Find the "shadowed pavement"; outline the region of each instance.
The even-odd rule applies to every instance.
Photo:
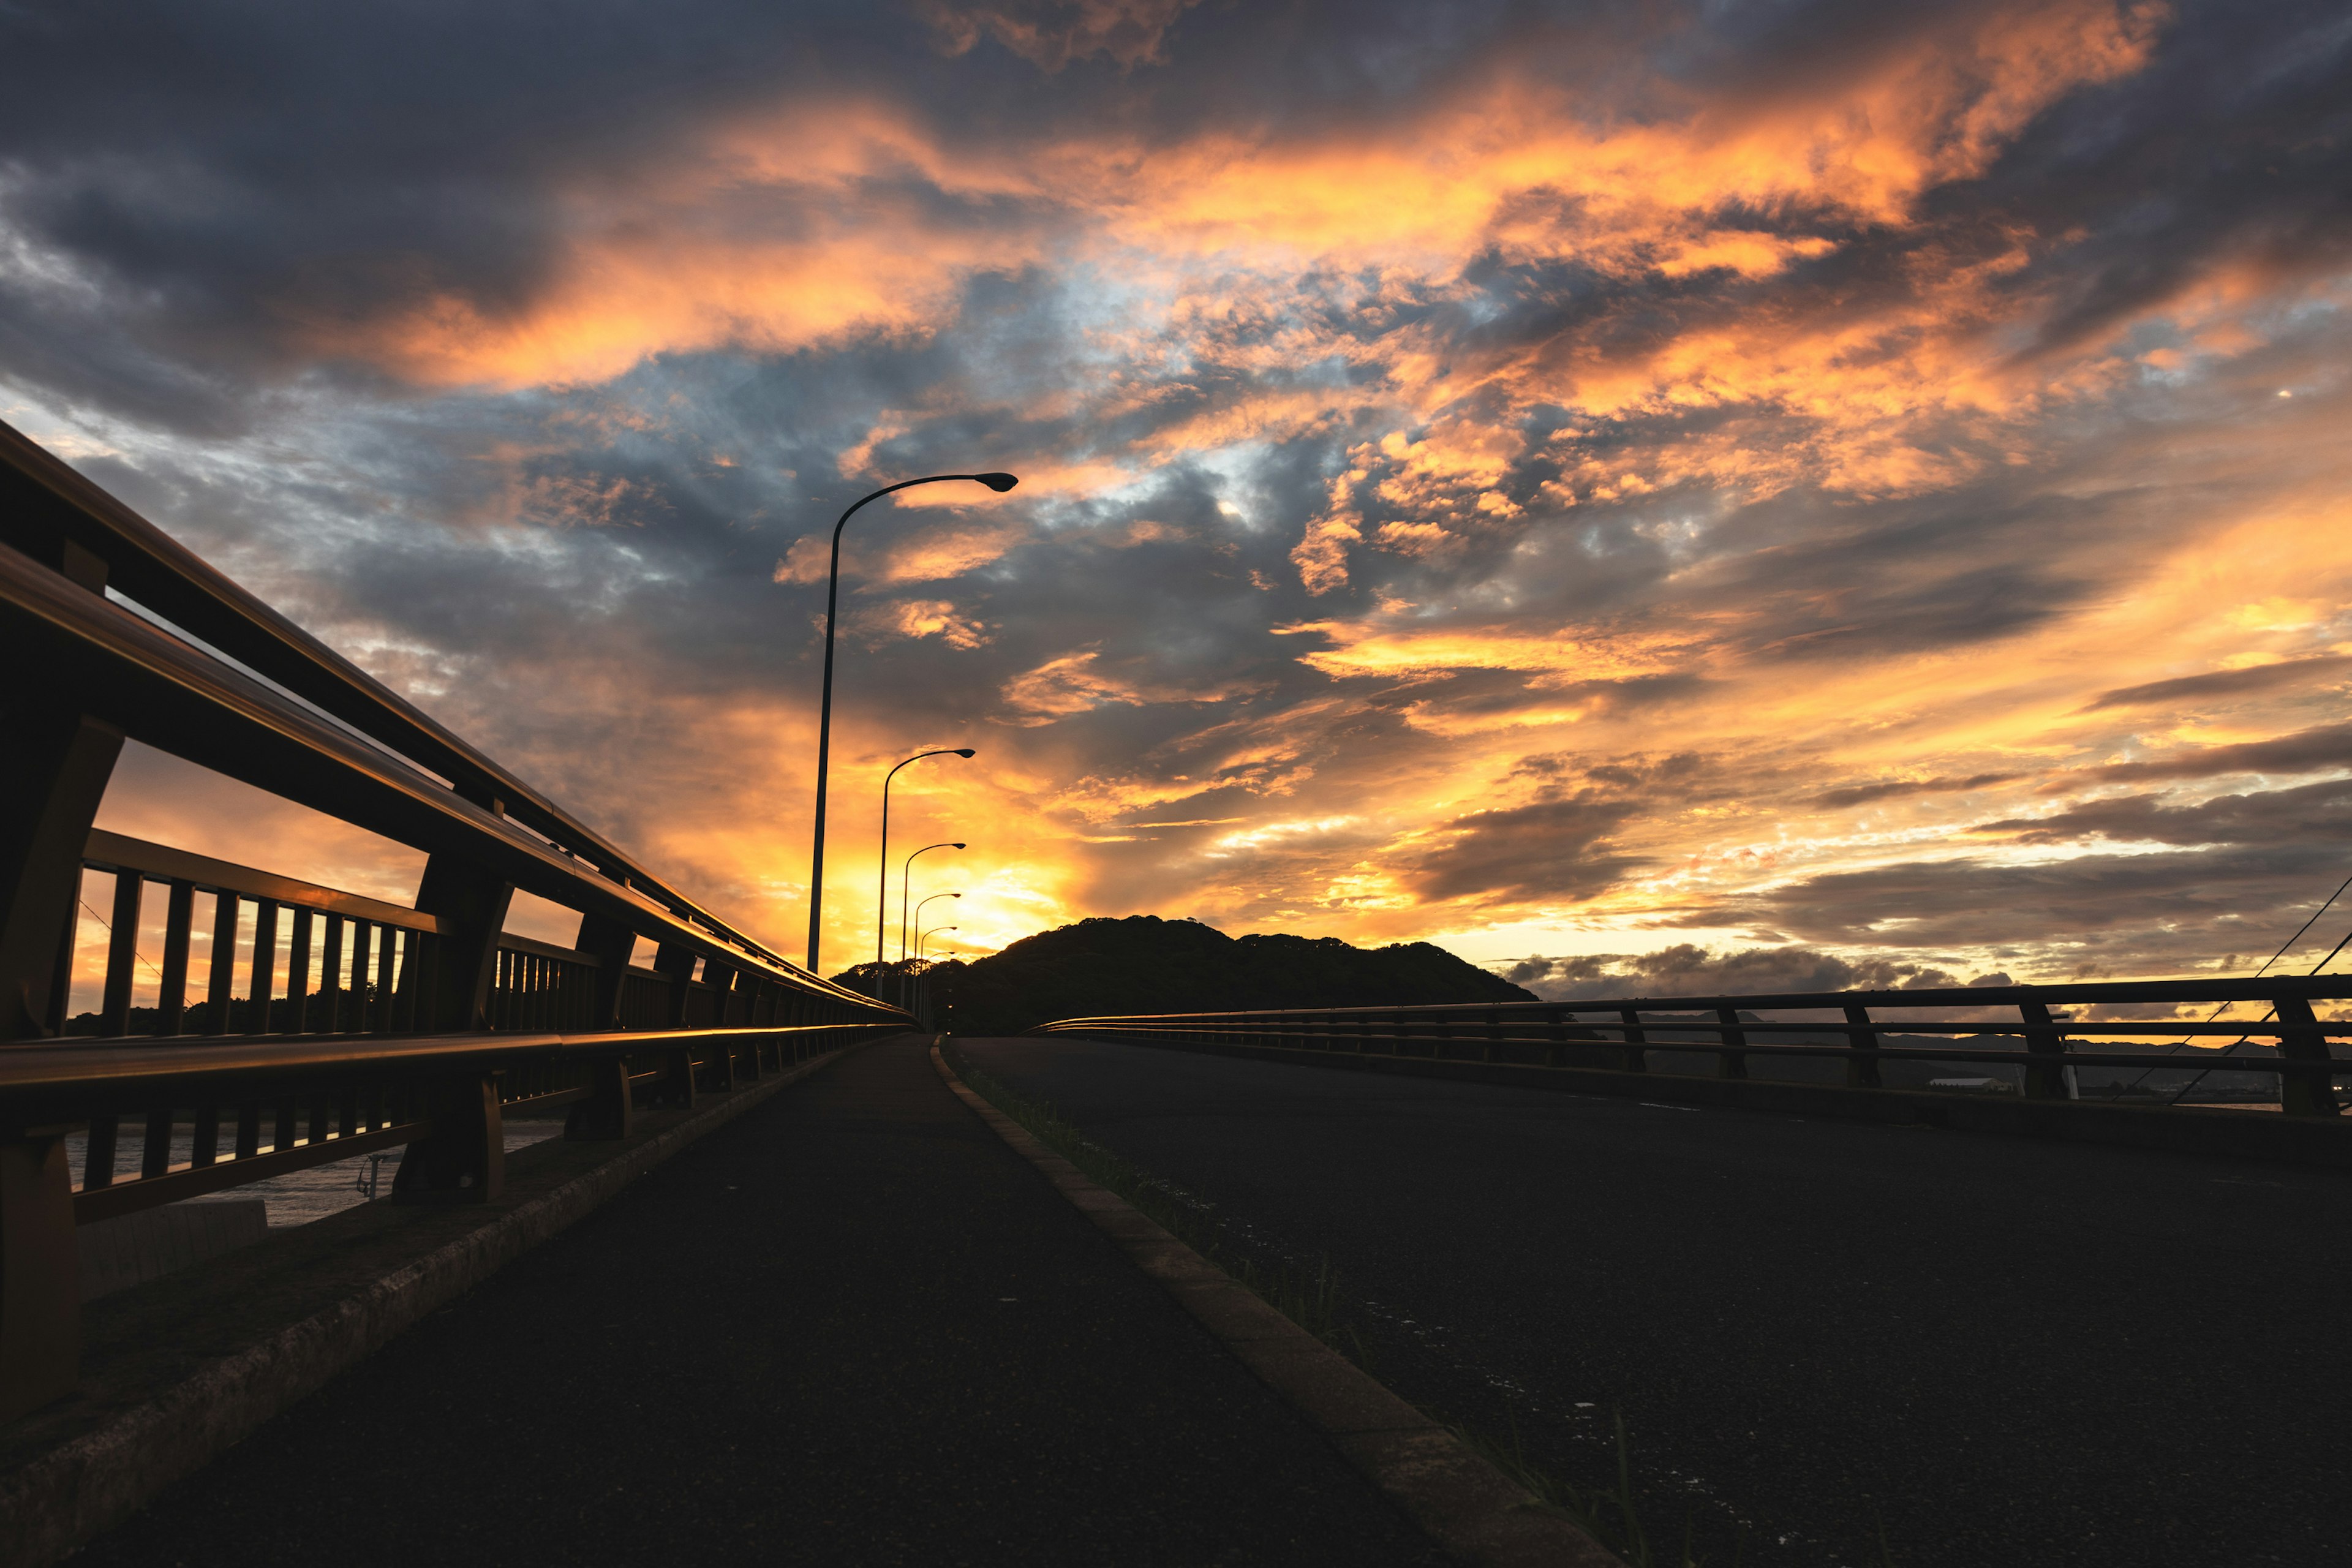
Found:
[[[862,1050],[710,1135],[260,1431],[76,1559],[90,1564],[772,1563],[1435,1564],[1433,1549],[1326,1441],[1240,1366],[939,1083],[920,1039],[905,1038]]]
[[[1533,1458],[1589,1486],[1614,1468],[1613,1410],[1628,1424],[1650,1533],[1676,1547],[1690,1512],[1706,1562],[1729,1563],[1744,1520],[1746,1564],[1885,1563],[1910,1568],[1984,1564],[2179,1565],[2352,1563],[2352,1371],[2332,1340],[2352,1277],[2352,1173],[1376,1075],[1055,1037],[955,1042],[962,1055],[1145,1168],[1215,1202],[1217,1215],[1271,1252],[1331,1258],[1384,1380],[1406,1398],[1500,1436],[1515,1423]]]

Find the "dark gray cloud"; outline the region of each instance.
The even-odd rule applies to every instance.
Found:
[[[1962,977],[1936,965],[1883,958],[1854,959],[1803,946],[1758,947],[1715,952],[1692,943],[1678,943],[1648,953],[1590,954],[1556,958],[1533,956],[1507,970],[1505,978],[1533,989],[1547,1001],[1706,994],[1747,995],[1862,989],[1927,988],[1964,984],[2008,984],[2011,978],[2000,971]]]
[[[1612,851],[1607,841],[1640,808],[1633,799],[1581,792],[1570,797],[1505,809],[1469,814],[1449,825],[1452,842],[1417,859],[1418,888],[1425,898],[1442,900],[1469,897],[1575,900],[1601,891],[1645,862],[1641,858]]]
[[[1981,825],[1974,832],[2011,836],[2016,842],[2036,844],[2074,842],[2095,837],[2182,845],[2298,845],[2324,857],[2329,845],[2352,845],[2352,780],[2332,780],[2291,789],[2227,795],[2188,805],[2175,805],[2156,795],[2137,795],[2095,800],[2044,817],[1998,821]]]
[[[2105,781],[2128,781],[2206,778],[2239,773],[2280,773],[2352,766],[2352,722],[2313,727],[2263,741],[2218,745],[2152,760],[2114,763],[2085,770],[2078,776]]]
[[[1882,800],[1925,794],[1964,793],[2013,782],[2027,775],[2012,772],[1978,773],[1964,777],[1941,776],[1924,780],[1895,781],[1847,787],[1826,792],[1813,798],[1818,805],[1832,807],[1844,807]]]
[[[2204,699],[2238,697],[2340,678],[2352,665],[2352,655],[2327,654],[2146,683],[2105,691],[2083,710],[2088,712],[2125,707],[2193,703]]]

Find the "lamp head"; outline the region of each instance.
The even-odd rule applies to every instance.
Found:
[[[963,842],[956,842],[950,846],[961,850],[968,847]]]
[[[1019,483],[1015,475],[1003,472],[988,472],[971,476],[974,479],[999,493],[1010,491]]]
[[[952,754],[967,759],[973,757],[977,753],[974,748],[959,748],[953,750]]]
[[[950,892],[947,896],[953,898],[959,899],[963,895],[959,891]]]

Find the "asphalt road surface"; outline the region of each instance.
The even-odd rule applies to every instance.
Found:
[[[967,1058],[1210,1205],[1246,1246],[1333,1264],[1376,1373],[1408,1399],[1508,1441],[1571,1483],[1602,1484],[1616,1461],[1615,1415],[1629,1433],[1643,1522],[1654,1542],[1679,1551],[1686,1522],[1706,1563],[1948,1565],[2300,1565],[2352,1563],[2352,1361],[2343,1342],[2352,1294],[2352,1174],[1927,1130],[1900,1129],[1298,1067],[1059,1037],[956,1042]]]
[[[1442,1566],[1442,1560],[1391,1506],[947,1090],[929,1065],[927,1041],[887,1043],[856,1054],[715,1132],[280,1417],[75,1559],[81,1565],[559,1564],[1306,1564]]]

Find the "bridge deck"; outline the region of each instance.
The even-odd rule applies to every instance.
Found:
[[[1586,1485],[1613,1469],[1612,1409],[1628,1421],[1652,1537],[1675,1546],[1693,1506],[1704,1560],[1731,1562],[1738,1516],[1751,1523],[1741,1561],[1752,1564],[1882,1562],[1879,1519],[1895,1563],[2124,1565],[2352,1561],[2343,1478],[2352,1468],[2352,1370],[2334,1341],[2352,1262],[2352,1174],[1992,1136],[1704,1110],[1049,1037],[958,1043],[962,1055],[1149,1170],[1198,1191],[1271,1248],[1331,1257],[1385,1381],[1425,1407],[1502,1435],[1515,1419],[1532,1458]]]
[[[1321,1438],[1234,1362],[939,1083],[920,1043],[904,1039],[861,1051],[707,1139],[268,1427],[76,1559],[86,1563],[362,1562],[1292,1563],[1433,1564],[1435,1553]]]

